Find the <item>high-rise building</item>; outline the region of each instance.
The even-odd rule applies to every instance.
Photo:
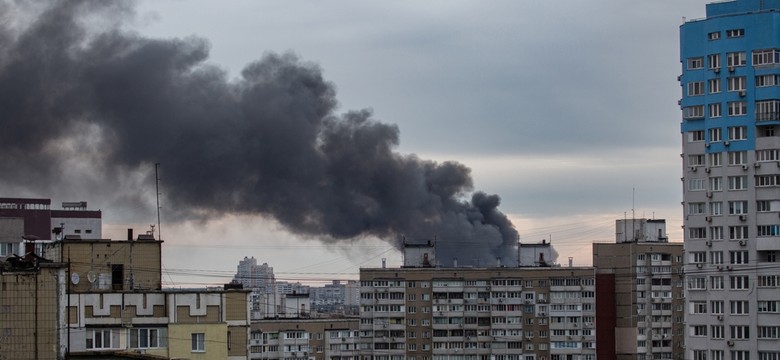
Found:
[[[420,360],[431,359],[468,360],[511,360],[532,359],[541,360],[596,359],[595,285],[593,267],[486,267],[404,267],[400,268],[364,268],[360,270],[361,290],[360,333],[360,358],[379,360]]]
[[[679,358],[692,359],[780,359],[780,269],[776,255],[780,249],[780,101],[780,0],[737,0],[710,3],[706,7],[706,18],[684,22],[680,30],[682,74],[679,78],[682,90],[683,190],[686,285],[686,351]]]
[[[662,359],[675,359],[674,354],[682,354],[684,350],[684,281],[681,266],[683,262],[683,244],[668,242],[664,220],[640,219],[616,220],[616,238],[614,243],[593,243],[593,262],[596,273],[597,334],[596,345],[598,358],[617,359],[652,359],[655,355]]]

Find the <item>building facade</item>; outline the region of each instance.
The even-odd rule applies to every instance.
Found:
[[[780,247],[780,131],[780,0],[737,0],[707,4],[706,18],[684,22],[680,30],[682,74],[679,78],[681,87],[683,161],[686,295],[686,359],[779,359],[780,352],[780,269],[777,265],[777,253]]]
[[[527,268],[505,267],[482,268],[404,267],[400,268],[361,268],[360,355],[365,360],[493,360],[591,360],[596,358],[595,280],[592,267],[539,267]]]
[[[358,327],[359,321],[356,317],[349,319],[272,319],[253,321],[251,327],[250,358],[256,360],[360,360]]]
[[[674,354],[684,354],[684,321],[685,311],[683,261],[683,243],[668,243],[664,220],[634,219],[616,221],[616,235],[614,243],[593,243],[593,262],[596,274],[597,337],[596,344],[598,358],[617,359],[677,359]]]

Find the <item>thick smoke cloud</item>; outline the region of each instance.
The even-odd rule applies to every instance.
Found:
[[[271,54],[246,66],[238,79],[228,79],[225,71],[206,63],[210,47],[204,39],[150,39],[97,19],[122,19],[133,11],[122,3],[61,1],[44,8],[17,3],[0,6],[4,20],[28,17],[25,23],[5,21],[0,33],[0,184],[7,189],[27,189],[34,194],[67,190],[73,163],[79,164],[79,180],[96,195],[110,195],[131,208],[138,200],[125,179],[139,173],[149,176],[154,163],[161,162],[168,219],[206,218],[228,212],[271,216],[293,233],[331,241],[376,236],[400,246],[402,236],[413,242],[436,238],[440,263],[447,265],[457,256],[460,264],[493,264],[499,256],[506,265],[515,262],[517,234],[509,219],[498,210],[499,197],[478,192],[464,200],[473,191],[469,168],[454,162],[437,163],[394,152],[400,140],[397,126],[376,122],[368,110],[338,114],[334,85],[324,79],[319,68],[290,54]]]

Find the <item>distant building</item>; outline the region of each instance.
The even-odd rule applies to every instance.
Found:
[[[258,360],[360,360],[360,355],[358,326],[359,318],[349,319],[297,319],[261,320],[251,322],[250,358]]]
[[[393,359],[514,360],[527,359],[546,360],[596,360],[596,319],[594,270],[589,267],[490,267],[486,268],[464,267],[438,267],[422,266],[397,268],[363,268],[360,273],[361,291],[360,332],[361,358],[366,360]]]
[[[273,269],[266,262],[259,266],[256,258],[252,257],[246,257],[239,262],[236,273],[233,280],[242,284],[244,288],[263,293],[272,293],[275,280]]]
[[[616,221],[616,243],[593,243],[593,262],[596,272],[597,340],[598,357],[612,359],[651,359],[655,356],[664,359],[676,359],[678,354],[684,353],[685,309],[683,267],[683,243],[667,243],[665,220],[630,219]]]

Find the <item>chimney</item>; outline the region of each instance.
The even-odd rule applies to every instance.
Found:
[[[457,258],[453,258],[453,267],[457,268],[458,266],[458,260]]]
[[[132,241],[133,239],[133,230],[132,228],[128,228],[127,231],[127,239],[128,241]]]
[[[569,267],[573,267],[573,257],[570,257],[568,258],[569,262]]]
[[[386,258],[382,258],[382,267],[383,269],[386,268]]]

